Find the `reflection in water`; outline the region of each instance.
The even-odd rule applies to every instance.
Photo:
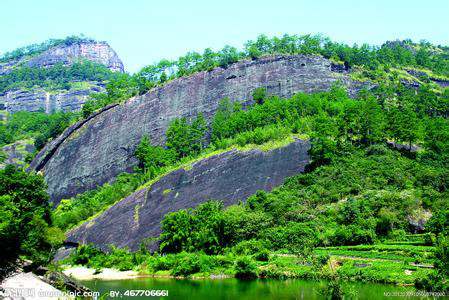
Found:
[[[111,291],[120,292],[120,294],[115,293],[115,298],[108,297],[107,299],[131,299],[135,300],[146,299],[163,299],[167,300],[171,299],[182,300],[257,300],[313,300],[324,299],[324,297],[320,292],[324,285],[318,281],[291,279],[293,280],[249,280],[227,279],[213,280],[209,279],[199,280],[191,280],[185,279],[181,280],[158,278],[138,278],[127,280],[101,281],[97,280],[91,281],[81,281],[81,283],[95,291],[99,291],[102,295]],[[410,292],[414,291],[414,287],[402,287],[398,286],[369,283],[345,283],[343,287],[354,289],[358,299],[362,300],[389,299],[383,295],[386,292]],[[128,296],[124,295],[127,290],[168,290],[168,297]],[[395,300],[404,299],[418,299],[420,298],[400,297],[394,297]]]

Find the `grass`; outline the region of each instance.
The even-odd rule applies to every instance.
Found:
[[[430,269],[424,269],[409,265],[405,263],[394,263],[385,261],[347,260],[342,260],[341,265],[337,272],[344,278],[347,279],[361,281],[370,281],[383,283],[400,284],[413,284],[417,278],[422,278],[433,271]],[[368,266],[364,268],[357,267],[357,264],[365,264]]]
[[[316,248],[313,255],[305,258],[290,254],[286,255],[271,252],[267,261],[260,261],[256,259],[257,255],[247,256],[238,255],[233,251],[227,251],[222,255],[208,255],[200,253],[183,253],[162,255],[155,254],[131,253],[126,250],[113,248],[111,253],[91,255],[86,266],[99,269],[106,267],[122,270],[134,270],[139,272],[143,275],[150,275],[158,277],[199,278],[208,278],[212,276],[225,277],[233,277],[237,275],[238,269],[238,262],[243,259],[248,260],[258,278],[269,278],[286,279],[291,278],[314,279],[332,279],[337,273],[343,280],[411,285],[419,278],[424,278],[434,270],[416,265],[409,259],[414,252],[431,253],[435,248],[431,246],[421,246],[376,244],[370,245],[327,247]],[[75,260],[68,258],[63,264],[70,264]],[[397,250],[401,252],[401,255],[397,254]],[[342,255],[354,257],[342,257]]]
[[[70,89],[71,91],[84,90],[89,89],[92,87],[97,86],[91,82],[85,81],[75,81],[70,83],[71,89]]]
[[[412,70],[414,71],[426,73],[429,78],[433,79],[444,80],[448,80],[449,82],[449,77],[442,75],[436,74],[430,70],[428,69],[413,67],[405,67],[402,69],[407,70]]]
[[[434,247],[432,246],[413,245],[407,244],[379,244],[375,245],[342,246],[336,247],[320,247],[315,249],[315,254],[323,255],[326,254],[335,256],[346,257],[362,258],[374,260],[385,260],[400,261],[412,263],[413,262],[421,264],[431,264],[433,261],[433,255]]]

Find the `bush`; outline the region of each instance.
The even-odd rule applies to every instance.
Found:
[[[240,242],[232,248],[232,252],[237,255],[253,255],[257,253],[262,250],[266,250],[268,242],[266,241],[252,239],[250,240],[245,240]]]
[[[89,265],[89,263],[91,259],[101,255],[103,253],[92,245],[81,245],[71,254],[70,259],[70,263],[73,265]]]
[[[171,275],[176,276],[181,276],[185,277],[190,275],[196,273],[200,272],[201,268],[201,266],[200,261],[198,256],[194,254],[188,254],[176,260],[175,265],[171,272]]]
[[[335,232],[333,237],[331,237],[331,243],[336,246],[341,245],[350,245],[369,244],[373,244],[376,237],[374,231],[370,229],[365,229],[361,228],[356,225],[350,225],[348,226],[340,226]]]
[[[260,261],[265,261],[263,262],[269,261],[269,257],[270,253],[267,249],[262,249],[254,255],[255,260]]]
[[[264,100],[267,96],[267,89],[263,87],[259,87],[254,90],[252,94],[253,100],[255,100],[257,104],[262,104]]]
[[[240,257],[237,259],[235,268],[236,272],[235,276],[238,278],[253,278],[257,277],[257,268],[255,262],[249,257],[247,256],[243,256],[245,257]]]

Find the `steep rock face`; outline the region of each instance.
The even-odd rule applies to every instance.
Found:
[[[48,92],[38,88],[31,90],[18,90],[8,91],[4,94],[0,96],[0,102],[4,102],[4,110],[13,113],[19,111],[29,111],[33,112],[42,111],[49,113],[57,111],[79,111],[84,103],[86,102],[91,94],[105,91],[102,83],[91,83],[90,87],[85,89],[74,90],[54,92]]]
[[[204,159],[193,164],[191,168],[187,170],[181,169],[174,171],[163,177],[149,187],[139,190],[113,206],[95,219],[78,227],[70,232],[67,241],[79,243],[93,243],[104,249],[110,244],[120,247],[127,247],[131,250],[137,250],[140,243],[144,238],[158,236],[161,232],[160,223],[166,213],[194,207],[210,199],[222,200],[226,207],[244,200],[258,190],[269,191],[273,188],[282,184],[287,176],[291,176],[303,171],[305,166],[309,162],[308,151],[310,144],[306,141],[297,140],[286,146],[265,152],[255,149],[245,152],[233,150]]]
[[[104,65],[113,71],[124,72],[124,67],[122,62],[114,50],[104,41],[102,42],[85,42],[68,45],[63,44],[52,48],[33,58],[27,62],[27,66],[40,67],[48,67],[59,63],[70,64],[80,59],[85,59],[99,63]]]
[[[69,45],[62,44],[52,48],[38,55],[31,57],[26,57],[16,60],[0,63],[0,76],[9,73],[12,69],[26,66],[44,68],[59,64],[69,65],[73,63],[84,59],[99,63],[104,65],[112,71],[117,72],[124,72],[124,67],[122,62],[114,50],[105,42],[82,42]],[[100,82],[86,82],[87,87],[83,89],[73,89],[66,91],[56,91],[48,92],[41,88],[36,88],[29,90],[10,90],[0,95],[0,110],[5,110],[9,112],[14,112],[23,110],[28,111],[36,111],[43,110],[47,113],[60,110],[69,111],[79,111],[91,93],[104,91],[104,83]]]
[[[346,74],[332,72],[330,61],[321,57],[297,55],[295,56],[271,56],[252,61],[245,61],[234,64],[226,69],[218,68],[208,72],[204,71],[191,76],[174,80],[161,87],[154,88],[144,95],[132,98],[123,104],[115,107],[91,119],[55,149],[45,148],[32,165],[35,170],[44,172],[52,202],[58,203],[62,199],[93,188],[112,179],[121,172],[130,170],[137,162],[133,156],[134,149],[144,134],[149,134],[154,144],[164,143],[164,133],[172,119],[182,117],[192,118],[201,111],[207,120],[211,119],[218,106],[220,100],[228,96],[231,101],[242,101],[243,107],[252,104],[251,93],[255,88],[266,87],[269,93],[283,97],[289,97],[299,91],[316,92],[328,90],[335,81],[340,80],[347,86],[351,95],[355,95],[360,88],[367,84],[352,81]]]

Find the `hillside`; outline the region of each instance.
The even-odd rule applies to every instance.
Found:
[[[43,43],[20,48],[5,54],[0,59],[0,128],[0,167],[9,164],[24,166],[30,163],[37,150],[40,150],[49,138],[54,138],[78,118],[78,114],[83,104],[106,91],[107,84],[121,76],[128,76],[124,72],[123,64],[113,49],[105,42],[98,42],[89,38],[72,36],[64,39],[50,40]]]
[[[23,111],[38,111],[42,110],[48,113],[58,111],[78,111],[87,100],[90,94],[104,91],[105,83],[114,77],[113,72],[124,72],[123,64],[113,49],[105,42],[98,42],[87,38],[69,37],[63,40],[50,40],[39,45],[33,45],[15,50],[4,55],[0,60],[0,109],[10,112]]]
[[[87,266],[96,270],[113,267],[123,270],[136,270],[145,274],[182,277],[221,275],[240,277],[329,279],[329,287],[345,279],[414,285],[428,290],[448,291],[449,199],[449,56],[447,47],[409,41],[387,42],[380,47],[366,45],[350,47],[318,36],[285,36],[281,38],[261,36],[255,41],[248,41],[243,51],[227,46],[217,53],[207,48],[203,54],[189,53],[175,61],[163,61],[143,68],[139,73],[110,78],[104,92],[91,97],[78,113],[16,113],[9,115],[1,129],[5,134],[37,132],[35,126],[46,123],[47,129],[36,140],[41,149],[31,161],[28,172],[8,166],[0,172],[0,183],[4,234],[8,247],[8,266],[15,264],[18,252],[43,265],[65,241],[70,248],[58,252],[59,259],[71,252],[62,264]],[[16,232],[23,235],[24,244],[14,238]]]
[[[190,76],[172,80],[159,87],[155,87],[143,95],[134,97],[120,105],[115,106],[91,118],[63,141],[59,140],[49,144],[39,153],[31,165],[34,170],[43,172],[47,182],[52,201],[58,203],[60,199],[70,197],[109,181],[123,171],[131,171],[138,161],[132,155],[143,134],[148,134],[154,143],[160,145],[164,142],[165,131],[173,119],[185,117],[190,120],[198,113],[202,113],[207,121],[211,120],[218,107],[220,100],[227,98],[233,101],[239,101],[244,108],[254,103],[251,94],[256,88],[265,88],[270,95],[289,97],[299,91],[316,92],[328,90],[338,80],[344,83],[353,96],[364,86],[371,86],[350,79],[347,75],[331,71],[331,64],[329,60],[316,56],[295,55],[297,56],[267,56],[254,61],[243,61],[232,65],[227,68],[218,68],[211,71],[204,71]]]

